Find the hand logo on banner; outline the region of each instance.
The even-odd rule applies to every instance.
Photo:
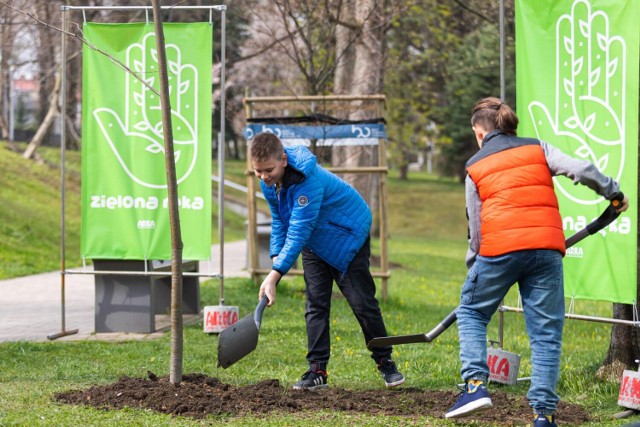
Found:
[[[625,154],[625,70],[626,46],[623,38],[609,35],[609,18],[603,11],[592,13],[589,0],[576,0],[572,6],[571,15],[566,14],[559,17],[556,27],[556,71],[555,112],[545,104],[537,101],[529,103],[529,110],[538,138],[559,147],[572,156],[588,160],[596,165],[600,171],[619,181],[622,174]],[[587,205],[599,203],[603,199],[584,186],[574,186],[572,181],[556,180],[556,186],[568,198],[577,203]]]
[[[162,115],[160,98],[134,76],[127,72],[124,93],[124,108],[97,108],[92,112],[101,130],[123,169],[132,180],[146,187],[153,188],[166,188]],[[168,44],[166,50],[174,143],[177,182],[180,183],[187,178],[195,166],[197,157],[198,113],[197,85],[198,81],[196,68],[190,64],[181,64],[181,50],[176,45]],[[145,34],[142,43],[131,44],[127,50],[126,65],[154,89],[159,88],[158,60],[154,33]]]

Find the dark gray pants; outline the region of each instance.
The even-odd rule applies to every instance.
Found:
[[[350,306],[360,325],[364,335],[366,345],[372,338],[388,336],[375,293],[375,284],[369,269],[370,265],[370,243],[368,238],[344,274],[328,264],[311,251],[306,250],[302,251],[302,259],[306,289],[306,311],[305,315],[308,340],[308,348],[307,359],[310,364],[316,363],[325,368],[330,356],[330,313],[332,290],[334,279]],[[371,357],[377,362],[381,358],[391,356],[392,346],[373,349]]]

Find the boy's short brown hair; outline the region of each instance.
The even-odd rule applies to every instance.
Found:
[[[271,159],[278,159],[284,152],[284,147],[280,139],[275,134],[268,132],[263,132],[256,135],[252,140],[250,144],[250,153],[251,159],[258,161],[265,161]]]

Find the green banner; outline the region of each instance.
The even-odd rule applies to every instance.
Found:
[[[83,47],[82,144],[82,224],[81,251],[83,257],[110,259],[171,259],[171,245],[161,108],[159,94],[158,59],[153,24],[107,24],[85,23],[84,36],[90,44]],[[164,27],[171,109],[172,128],[180,208],[180,220],[184,259],[195,260],[209,259],[211,250],[211,192],[212,28],[209,23],[165,23]]]
[[[636,303],[637,213],[638,112],[639,32],[640,0],[516,0],[516,46],[517,110],[520,121],[519,135],[534,136],[555,146],[571,156],[593,162],[601,172],[620,182],[621,190],[630,197],[631,208],[598,234],[586,238],[568,250],[564,261],[566,297],[626,303]],[[559,200],[565,233],[567,237],[583,228],[607,207],[608,202],[585,186],[575,184],[567,177],[556,177],[554,181]]]

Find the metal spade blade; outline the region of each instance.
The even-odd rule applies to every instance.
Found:
[[[262,314],[268,302],[268,299],[265,294],[261,299],[253,314],[247,315],[234,324],[226,328],[220,333],[218,343],[218,366],[225,369],[238,361],[253,351],[257,346],[260,326],[262,318]]]

